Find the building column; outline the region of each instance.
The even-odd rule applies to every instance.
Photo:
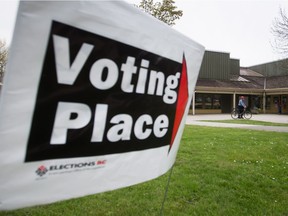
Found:
[[[233,109],[237,108],[235,107],[236,101],[236,92],[234,92],[233,95]]]
[[[264,85],[263,100],[263,113],[266,114],[266,89],[267,81],[265,76],[264,81]]]
[[[194,90],[192,97],[192,115],[195,115],[195,92]]]
[[[263,113],[266,114],[266,94],[264,91],[263,96]]]

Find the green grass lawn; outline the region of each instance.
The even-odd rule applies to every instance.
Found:
[[[175,216],[180,215],[204,215],[235,216],[252,215],[259,216],[266,215],[281,216],[288,215],[288,139],[287,133],[257,131],[195,126],[186,126],[177,158],[172,174],[166,201],[164,206],[163,215]],[[134,186],[109,192],[69,200],[47,205],[5,212],[0,212],[0,215],[34,215],[44,216],[59,215],[75,216],[89,215],[138,216],[147,215],[151,216],[160,215],[161,207],[169,174],[170,172],[154,180]]]

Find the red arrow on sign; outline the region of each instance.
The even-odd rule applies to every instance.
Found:
[[[182,71],[180,81],[179,91],[178,95],[178,99],[176,107],[176,113],[175,117],[174,124],[171,141],[169,151],[170,151],[174,142],[174,140],[177,134],[181,121],[183,117],[188,100],[189,95],[188,90],[187,70],[186,60],[184,54],[183,56],[182,67]]]

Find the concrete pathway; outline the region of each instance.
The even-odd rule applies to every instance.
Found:
[[[266,131],[287,132],[288,134],[288,127],[276,126],[262,126],[258,125],[238,124],[227,123],[209,122],[204,122],[200,120],[230,120],[232,119],[230,114],[208,114],[206,115],[200,114],[196,115],[188,115],[187,119],[186,120],[186,124],[191,125],[207,126],[216,127],[240,128],[246,129],[257,130]],[[287,123],[288,125],[288,115],[268,114],[258,114],[252,116],[251,120],[279,123]],[[241,119],[238,120],[241,121]]]

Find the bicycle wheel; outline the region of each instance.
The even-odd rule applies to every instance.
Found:
[[[252,117],[252,113],[249,111],[245,111],[243,116],[244,116],[245,119],[250,119]]]
[[[231,113],[231,117],[234,119],[237,119],[238,117],[238,111],[237,113],[236,109],[233,109]]]

